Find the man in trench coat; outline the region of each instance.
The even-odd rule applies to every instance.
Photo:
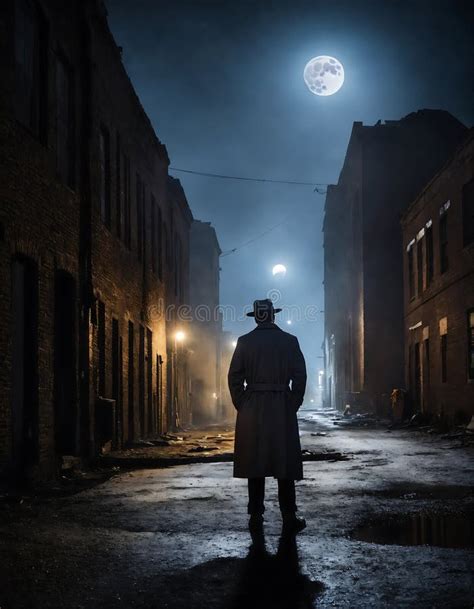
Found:
[[[238,412],[236,424],[234,459],[234,477],[247,478],[249,495],[248,512],[250,516],[249,525],[251,529],[261,527],[263,523],[265,482],[266,477],[278,478],[278,493],[284,528],[297,532],[305,527],[305,520],[296,516],[295,480],[301,480],[303,476],[301,451],[297,418],[297,411],[303,401],[306,383],[306,372],[305,361],[296,337],[281,330],[274,322],[275,313],[282,310],[274,308],[270,299],[254,301],[254,311],[247,315],[255,317],[257,327],[249,333],[239,338],[230,366],[228,377],[229,388],[234,405]]]

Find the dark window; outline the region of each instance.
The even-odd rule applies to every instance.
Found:
[[[439,224],[439,241],[440,263],[440,270],[442,274],[447,271],[449,266],[448,253],[448,231],[447,214],[446,212],[440,217]]]
[[[103,302],[99,301],[98,306],[98,391],[100,396],[105,396],[106,386],[106,339],[105,316],[105,306]]]
[[[110,138],[108,130],[103,125],[100,130],[100,205],[101,217],[105,224],[110,227],[111,218],[110,181],[111,177],[110,166]]]
[[[433,279],[434,268],[433,241],[433,233],[432,226],[429,226],[426,230],[425,234],[426,242],[426,285],[429,286]]]
[[[42,13],[34,0],[16,0],[15,5],[15,111],[17,119],[27,127],[44,143],[46,142],[47,82],[47,24]]]
[[[75,184],[75,115],[74,92],[74,78],[72,69],[69,65],[62,57],[58,57],[56,62],[56,147],[57,169],[59,178],[70,187],[73,188]]]
[[[163,274],[163,225],[161,208],[158,206],[157,215],[157,242],[158,262],[157,260],[158,266],[158,275],[161,281],[162,280]]]
[[[424,341],[424,386],[428,392],[430,383],[430,342],[428,337]],[[426,400],[426,395],[425,398]]]
[[[463,218],[463,242],[464,246],[474,242],[474,179],[471,179],[468,183],[463,186],[462,196]]]
[[[415,289],[414,266],[414,253],[413,255],[414,248],[410,247],[408,251],[408,273],[409,291],[409,295],[410,299],[414,298],[415,294]]]
[[[121,164],[122,164],[121,141],[120,136],[117,132],[116,139],[116,156],[115,160],[116,168],[116,230],[118,238],[120,239],[123,233],[124,201],[124,193],[123,186],[122,169]]]
[[[137,255],[139,260],[143,260],[144,234],[143,236],[144,223],[143,223],[144,205],[143,197],[144,189],[143,184],[140,177],[138,173],[136,175],[136,200],[137,222]]]
[[[151,261],[152,271],[155,272],[157,271],[157,253],[156,248],[157,244],[156,225],[156,215],[157,217],[156,208],[156,201],[153,195],[151,195]]]
[[[140,429],[141,437],[145,437],[145,329],[141,324],[139,327],[139,359],[138,361],[139,385],[138,389]]]
[[[123,179],[123,206],[124,204],[123,221],[124,229],[123,234],[125,245],[131,250],[131,193],[130,170],[130,161],[128,157],[123,155],[122,159]]]
[[[447,380],[447,334],[443,334],[440,339],[441,343],[441,381],[446,384]]]
[[[149,435],[155,431],[155,426],[153,406],[153,339],[151,330],[147,328],[146,331],[146,365],[147,387],[147,431]]]
[[[423,251],[423,239],[419,239],[417,243],[417,287],[419,297],[423,291],[423,272],[424,268]]]
[[[468,312],[468,379],[474,381],[474,308]]]
[[[134,381],[135,368],[134,363],[135,352],[134,347],[134,325],[132,321],[128,321],[128,365],[127,369],[128,393],[128,437],[129,441],[133,440],[135,435],[135,426]]]

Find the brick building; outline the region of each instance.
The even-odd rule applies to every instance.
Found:
[[[471,130],[468,138],[451,159],[418,196],[402,218],[404,270],[405,316],[404,322],[405,343],[406,379],[414,409],[461,422],[467,422],[474,413],[474,131]]]
[[[325,203],[324,236],[325,267],[324,274],[325,296],[325,328],[326,402],[340,409],[348,402],[360,402],[364,409],[385,408],[391,388],[404,386],[402,241],[399,218],[410,202],[453,152],[466,133],[466,128],[446,111],[421,110],[396,121],[379,122],[371,127],[358,122],[354,123],[338,185],[329,186]]]
[[[165,304],[187,300],[189,229],[192,216],[184,195],[170,196],[167,151],[156,136],[122,65],[121,54],[108,28],[105,10],[100,1],[8,0],[1,5],[0,74],[0,349],[3,357],[0,372],[0,472],[21,471],[40,477],[54,475],[64,454],[90,459],[108,439],[116,445],[166,429],[173,424],[167,383],[170,353]]]
[[[190,301],[193,313],[192,336],[191,346],[192,354],[190,362],[191,369],[193,410],[195,422],[211,422],[220,416],[221,404],[221,347],[222,321],[219,309],[219,277],[220,273],[219,260],[221,251],[215,230],[210,223],[195,220],[191,226],[190,259],[191,270],[190,277]]]

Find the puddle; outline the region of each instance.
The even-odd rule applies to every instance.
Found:
[[[387,545],[418,546],[423,545],[450,548],[474,548],[474,517],[470,516],[427,514],[414,514],[372,523],[358,528],[351,535],[352,539],[372,543]]]

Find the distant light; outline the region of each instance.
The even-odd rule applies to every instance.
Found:
[[[310,402],[313,403],[314,403],[314,399],[311,399]]]
[[[175,338],[177,342],[182,342],[185,340],[186,336],[184,332],[182,331],[177,331],[175,335]]]
[[[273,276],[280,275],[284,276],[286,274],[287,270],[284,264],[275,264],[277,265],[273,266],[272,272]]]
[[[231,344],[234,349],[237,345],[237,341],[235,339],[234,342],[233,340]]]
[[[292,325],[292,320],[287,320],[287,322],[285,322],[289,325]]]
[[[320,375],[324,375],[324,370],[320,370],[319,373]]]
[[[214,392],[212,395],[213,398],[216,399],[217,399],[218,395],[217,397],[217,393]]]

